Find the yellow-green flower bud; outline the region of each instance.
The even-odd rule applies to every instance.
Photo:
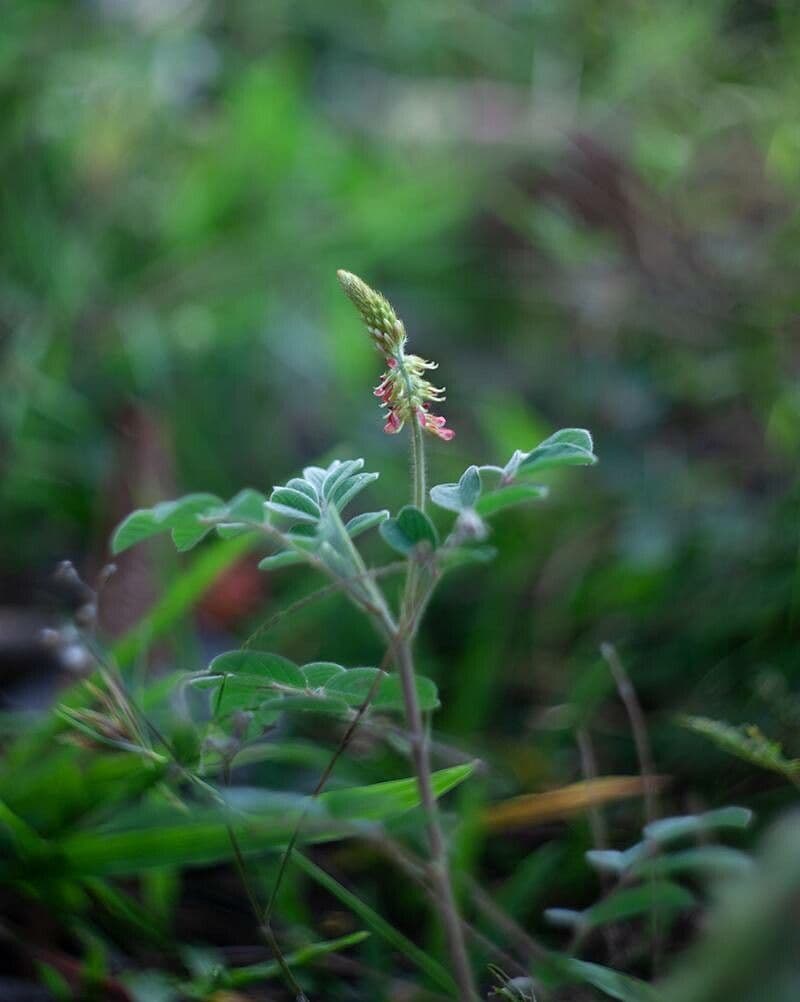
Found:
[[[404,326],[385,297],[370,287],[355,275],[340,269],[337,274],[340,283],[346,294],[359,311],[370,335],[379,349],[388,357],[395,357],[401,352],[406,339]]]

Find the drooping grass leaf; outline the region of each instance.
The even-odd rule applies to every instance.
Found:
[[[278,848],[287,842],[301,813],[308,813],[301,836],[302,841],[325,841],[351,836],[354,821],[382,822],[419,806],[419,793],[416,777],[324,793],[315,800],[262,790],[233,789],[226,794],[232,806],[194,808],[187,812],[168,807],[147,815],[139,810],[117,820],[118,828],[108,826],[69,834],[55,844],[54,863],[61,872],[94,876],[134,874],[151,867],[209,865],[232,857],[228,826],[232,827],[244,853],[255,853]],[[474,768],[470,764],[444,769],[432,774],[433,791],[438,798],[465,780]]]
[[[383,782],[364,787],[331,791],[319,797],[333,817],[366,819],[375,821],[410,810],[419,803],[419,793],[416,780],[403,779]],[[433,794],[438,798],[463,782],[474,771],[475,763],[470,763],[442,769],[432,775]]]
[[[292,969],[312,963],[316,960],[329,954],[350,948],[360,944],[371,935],[366,931],[359,931],[336,939],[315,943],[311,943],[285,955],[285,962]],[[239,988],[281,976],[282,968],[275,960],[227,970],[218,976],[218,987]]]

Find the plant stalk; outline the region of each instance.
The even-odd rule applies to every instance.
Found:
[[[436,894],[438,910],[447,939],[454,977],[460,991],[460,1002],[476,1002],[479,998],[468,958],[459,909],[453,889],[450,873],[447,847],[440,821],[437,802],[432,786],[428,736],[424,724],[417,694],[413,656],[409,640],[398,631],[396,648],[413,761],[419,789],[421,804],[425,815],[430,854],[429,869]]]
[[[439,914],[447,940],[453,975],[458,987],[460,1002],[478,1002],[479,998],[466,947],[463,925],[451,878],[447,845],[441,826],[437,800],[432,787],[429,739],[418,699],[413,648],[419,598],[420,567],[412,555],[409,565],[399,625],[393,631],[397,667],[400,677],[413,761],[425,820],[430,852],[429,867]],[[411,428],[412,498],[414,505],[424,512],[426,496],[425,458],[423,430],[415,419]]]

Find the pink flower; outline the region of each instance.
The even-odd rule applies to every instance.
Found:
[[[426,430],[445,441],[451,441],[455,436],[454,430],[446,427],[446,419],[442,416],[431,414],[425,405],[417,410],[417,418],[421,426]]]
[[[345,292],[357,307],[376,346],[386,358],[387,370],[372,393],[388,413],[384,431],[389,434],[397,434],[406,422],[416,418],[423,429],[445,441],[451,441],[456,432],[446,427],[445,418],[430,413],[429,402],[444,402],[444,389],[433,386],[424,376],[427,371],[437,368],[436,364],[417,356],[405,353],[406,337],[403,325],[386,299],[351,273],[341,271],[337,274]]]

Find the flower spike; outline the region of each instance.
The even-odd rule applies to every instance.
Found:
[[[388,356],[401,352],[406,340],[405,330],[402,323],[396,315],[391,305],[382,294],[372,289],[357,276],[344,270],[338,270],[337,276],[344,291],[359,311],[369,333],[379,350]]]
[[[446,427],[446,418],[430,413],[430,404],[445,401],[444,389],[432,385],[425,377],[426,371],[438,368],[437,364],[404,352],[407,339],[402,321],[397,317],[389,301],[353,274],[340,270],[337,274],[344,291],[357,308],[374,343],[386,359],[387,369],[373,392],[388,415],[383,430],[388,434],[399,433],[407,421],[416,420],[423,429],[445,441],[450,441],[456,432]]]

